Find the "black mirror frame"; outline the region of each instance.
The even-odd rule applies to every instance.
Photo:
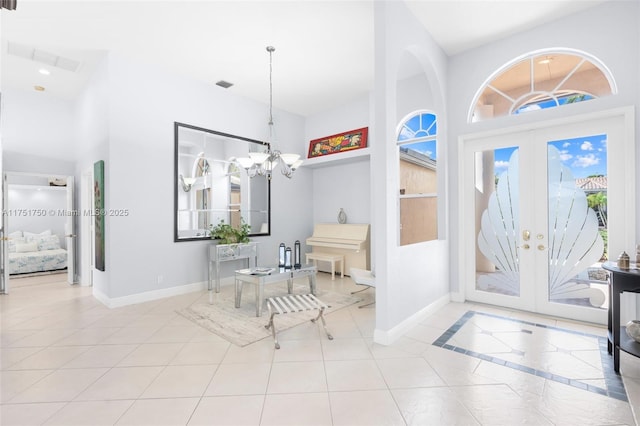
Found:
[[[269,143],[226,133],[212,130],[179,122],[174,122],[174,187],[174,242],[178,242],[211,240],[210,236],[204,236],[184,238],[178,238],[178,194],[179,180],[178,176],[179,144],[179,128],[181,127],[204,132],[229,138],[257,144],[268,149],[270,148]],[[249,237],[271,236],[271,180],[260,176],[258,178],[267,179],[267,188],[268,230],[266,233],[255,233],[249,234]]]

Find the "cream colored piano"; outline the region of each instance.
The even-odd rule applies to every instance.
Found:
[[[367,270],[370,270],[370,224],[347,224],[319,223],[315,225],[313,235],[306,240],[306,244],[312,247],[312,253],[343,254],[345,263],[344,270],[347,275],[351,267]],[[322,269],[327,267],[323,262],[318,264],[318,269],[321,271],[330,272],[330,270]]]

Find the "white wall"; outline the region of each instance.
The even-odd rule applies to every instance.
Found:
[[[440,121],[439,134],[446,141],[446,114],[443,91],[446,84],[446,56],[402,2],[375,3],[375,35],[376,49],[375,66],[376,70],[375,81],[371,167],[373,224],[376,249],[374,262],[376,269],[376,320],[375,341],[382,343],[393,341],[436,305],[448,300],[448,248],[446,239],[400,247],[398,223],[399,161],[395,142],[398,117],[398,105],[403,105],[397,88],[403,56],[407,50],[416,57],[426,77],[431,93],[423,93],[423,107],[430,109],[437,114]],[[440,151],[446,163],[446,147]],[[445,166],[443,173],[445,177],[448,171]]]
[[[449,145],[451,152],[449,160],[450,192],[451,212],[458,212],[459,204],[458,160],[460,153],[457,145],[459,135],[468,134],[584,113],[631,105],[636,105],[636,121],[638,121],[639,87],[639,72],[640,39],[638,23],[640,5],[636,2],[612,1],[604,4],[491,44],[462,53],[450,59],[448,93],[449,99],[456,100],[449,103]],[[590,101],[516,116],[503,117],[471,124],[467,123],[467,117],[474,95],[493,72],[514,58],[535,50],[554,47],[562,47],[582,50],[595,56],[610,68],[619,89],[619,94]],[[451,252],[454,259],[458,254],[459,246],[458,242],[460,225],[455,214],[451,219]],[[465,286],[460,281],[457,265],[453,263],[451,271],[451,285],[454,292]],[[640,150],[636,149],[636,171],[640,166]],[[640,232],[640,216],[635,223],[636,233]],[[640,197],[636,197],[636,204],[640,203]],[[636,234],[638,242],[640,235]]]
[[[45,92],[26,91],[8,88],[3,88],[2,94],[4,107],[2,111],[3,117],[3,128],[2,132],[3,142],[2,150],[34,154],[40,157],[68,160],[74,158],[73,130],[73,102],[57,98]]]
[[[313,199],[313,223],[327,222],[332,223],[337,223],[337,216],[340,208],[344,208],[348,223],[371,223],[371,195],[370,166],[369,157],[361,160],[344,164],[335,165],[328,161],[324,166],[313,169],[313,185],[312,189]],[[311,116],[306,118],[306,135],[307,145],[312,140],[364,127],[369,127],[370,117],[369,97],[367,96],[335,109]]]
[[[173,157],[174,153],[173,125],[175,121],[264,141],[268,133],[266,105],[238,97],[223,89],[193,81],[111,55],[109,59],[109,155],[106,209],[126,209],[131,213],[126,217],[111,217],[107,218],[108,267],[111,272],[109,298],[115,298],[207,281],[207,247],[210,241],[173,243],[174,185]],[[312,195],[308,189],[311,185],[311,174],[300,169],[291,181],[276,172],[272,180],[272,236],[258,238],[260,263],[271,264],[277,259],[277,246],[281,240],[292,242],[306,237],[311,225],[310,215]],[[285,152],[305,153],[303,118],[275,110],[274,119],[278,137],[278,148]],[[230,276],[237,266],[230,263],[223,268],[222,276]]]
[[[24,209],[25,212],[44,212],[44,214],[19,214],[9,215],[7,228],[9,233],[16,231],[26,231],[34,233],[40,233],[46,230],[50,230],[53,234],[58,235],[62,249],[66,247],[65,229],[66,217],[62,214],[56,212],[62,211],[66,211],[66,188],[62,187],[48,187],[29,185],[9,185],[8,197],[8,204],[12,212],[18,209]],[[56,214],[49,214],[52,210]]]
[[[109,63],[106,57],[97,67],[86,87],[76,101],[74,108],[74,136],[76,188],[76,206],[81,206],[80,176],[86,172],[93,173],[94,162],[101,160],[105,160],[105,183],[106,199],[109,199],[111,167],[108,142],[109,136],[109,103],[108,99],[109,83]],[[90,266],[78,260],[79,282],[88,283],[89,274],[93,273],[93,294],[102,300],[110,293],[110,246],[111,242],[108,237],[105,241],[106,258],[105,271],[90,270]],[[83,236],[87,216],[82,216],[76,225],[77,245],[77,254],[91,248],[82,246]],[[106,217],[106,225],[108,230],[110,217]],[[82,255],[76,257],[82,260]]]

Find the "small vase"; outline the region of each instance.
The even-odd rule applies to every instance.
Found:
[[[630,320],[626,325],[626,332],[628,336],[637,342],[640,343],[640,320]]]

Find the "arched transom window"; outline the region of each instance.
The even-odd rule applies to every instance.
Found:
[[[469,122],[480,121],[500,116],[520,114],[531,111],[559,106],[571,103],[579,102],[613,94],[617,92],[613,78],[604,64],[595,58],[583,52],[555,49],[535,52],[516,59],[495,72],[478,92],[469,114]]]
[[[425,111],[417,111],[408,115],[399,123],[397,142],[399,153],[399,180],[400,184],[399,193],[400,225],[400,245],[404,245],[437,239],[437,123],[435,114]]]

